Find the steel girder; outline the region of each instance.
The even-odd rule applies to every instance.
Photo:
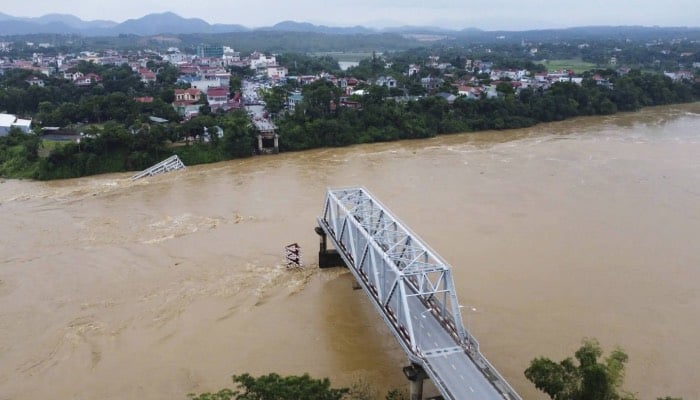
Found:
[[[492,386],[482,387],[478,398],[517,400],[522,399],[479,351],[477,341],[463,326],[450,266],[442,259],[364,188],[328,189],[322,216],[318,220],[319,226],[328,235],[355,278],[368,295],[412,362],[421,365],[447,400],[473,399],[474,390],[470,385],[468,392],[462,383],[465,377],[457,371],[454,363],[464,362],[461,370],[466,375],[470,365]],[[439,329],[441,344],[429,334],[431,329]],[[477,386],[479,378],[471,382]],[[424,323],[434,324],[430,329]]]
[[[477,344],[475,340],[469,337],[463,326],[451,270],[447,263],[443,260],[384,206],[363,188],[328,190],[321,222],[329,228],[341,249],[350,260],[356,276],[360,278],[408,348],[415,355],[421,358],[425,349],[419,349],[418,333],[414,325],[416,314],[432,313],[453,335],[458,345],[466,347]],[[410,297],[417,297],[425,307],[421,309],[411,308],[407,304]],[[433,348],[429,352],[442,350]]]

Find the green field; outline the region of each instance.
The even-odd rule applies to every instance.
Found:
[[[537,61],[547,67],[548,71],[567,70],[571,69],[576,73],[581,73],[598,67],[596,64],[583,61],[580,59],[559,59],[555,60],[547,60]]]
[[[48,151],[51,151],[66,144],[67,143],[69,143],[69,141],[64,141],[46,140],[42,140],[42,148],[43,148]]]
[[[38,151],[39,157],[47,157],[51,151],[64,145],[71,142],[67,141],[42,140],[42,144]]]
[[[325,56],[329,56],[333,58],[338,61],[353,62],[358,62],[364,59],[372,58],[372,52],[317,52],[312,54],[313,56],[320,57]],[[377,55],[381,55],[378,52]]]

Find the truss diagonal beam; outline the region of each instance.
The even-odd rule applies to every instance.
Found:
[[[347,188],[328,191],[319,225],[329,237],[355,278],[369,296],[376,308],[412,361],[422,365],[446,399],[459,399],[464,398],[458,383],[450,380],[451,369],[443,367],[449,365],[455,370],[455,363],[480,372],[489,383],[483,394],[484,398],[520,400],[517,394],[478,351],[478,343],[464,327],[450,266],[409,229],[369,192],[362,188]]]

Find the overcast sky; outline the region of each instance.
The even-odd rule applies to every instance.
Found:
[[[85,20],[105,19],[118,22],[156,12],[172,11],[184,17],[201,18],[211,23],[239,24],[250,27],[268,26],[286,20],[341,26],[361,25],[378,27],[404,25],[428,25],[452,28],[513,29],[555,28],[591,25],[700,26],[700,0],[586,0],[580,1],[558,0],[489,0],[485,1],[467,0],[263,0],[150,0],[144,1],[122,0],[73,0],[67,1],[45,0],[29,0],[15,1],[5,0],[0,11],[14,16],[33,17],[51,13],[73,14]]]

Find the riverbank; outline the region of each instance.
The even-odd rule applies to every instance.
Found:
[[[516,91],[508,83],[502,82],[496,86],[497,96],[484,96],[478,100],[438,95],[423,97],[414,101],[399,98],[389,101],[387,88],[374,87],[370,93],[349,103],[340,101],[340,89],[323,79],[302,87],[303,100],[292,112],[277,120],[280,151],[292,151],[345,146],[362,143],[384,142],[433,137],[445,134],[530,127],[543,122],[559,121],[581,116],[612,115],[619,111],[632,111],[648,106],[691,102],[700,98],[700,84],[689,81],[674,81],[662,75],[632,71],[624,75],[610,76],[610,85],[602,86],[591,80],[582,81],[580,85],[572,82],[556,82],[543,92],[527,88]],[[176,153],[188,165],[252,156],[257,136],[245,112],[235,111],[224,114],[201,115],[181,124],[166,126],[145,124],[136,130],[111,122],[106,123],[79,143],[70,143],[53,150],[45,157],[40,157],[37,138],[20,134],[0,139],[0,177],[29,177],[45,180],[85,176],[109,172],[142,170]],[[203,138],[207,128],[221,127],[222,136],[213,135],[208,142],[173,149],[164,146],[168,139],[197,136]],[[274,92],[268,95],[268,111],[276,114],[282,112],[283,100]],[[278,109],[271,109],[274,102]]]

